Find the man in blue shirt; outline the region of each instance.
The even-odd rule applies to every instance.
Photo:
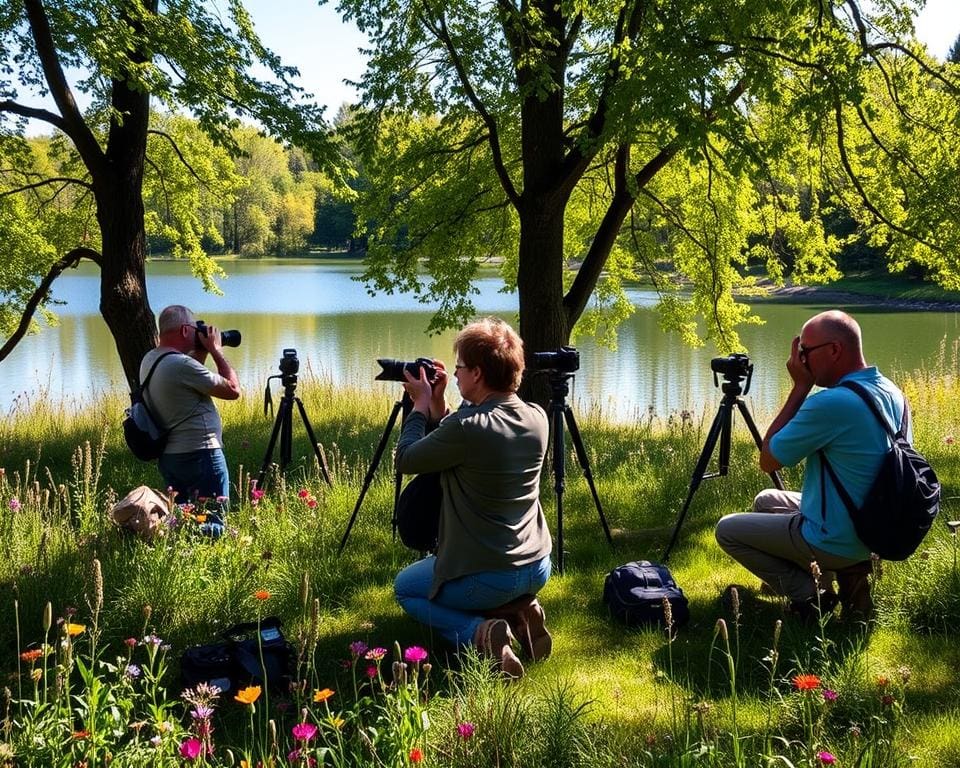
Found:
[[[768,473],[806,460],[802,493],[766,489],[756,497],[752,513],[727,515],[718,522],[715,533],[720,547],[775,591],[791,600],[791,610],[803,616],[832,609],[837,601],[829,576],[819,584],[814,574],[848,569],[857,575],[853,583],[844,584],[844,591],[856,593],[855,609],[867,613],[870,606],[868,574],[869,550],[857,537],[847,511],[832,481],[822,468],[818,452],[822,450],[854,503],[861,505],[878,472],[883,456],[889,448],[889,437],[857,393],[837,385],[843,381],[855,381],[865,387],[891,423],[900,424],[905,402],[900,389],[864,361],[860,326],[849,314],[834,310],[819,314],[807,321],[793,341],[787,368],[794,384],[786,401],[767,431],[761,450],[760,468]],[[811,395],[814,385],[824,388]]]

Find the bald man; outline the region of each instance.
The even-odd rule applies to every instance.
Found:
[[[847,313],[835,310],[818,314],[804,324],[799,335],[793,339],[787,366],[793,385],[786,401],[766,433],[761,449],[760,468],[767,473],[806,461],[802,493],[766,489],[755,498],[753,512],[725,516],[717,523],[715,534],[720,547],[774,590],[790,599],[791,611],[805,618],[833,609],[837,601],[829,575],[817,584],[810,564],[815,561],[823,574],[860,565],[856,580],[843,588],[857,595],[854,610],[867,614],[871,608],[867,566],[871,551],[857,538],[850,516],[832,481],[822,466],[819,454],[821,450],[855,504],[863,503],[889,447],[889,437],[868,407],[855,392],[838,384],[849,381],[863,386],[890,422],[899,426],[905,406],[903,393],[874,367],[865,363],[860,325]],[[814,385],[824,389],[811,394]]]

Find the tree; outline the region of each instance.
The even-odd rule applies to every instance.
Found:
[[[141,356],[156,342],[156,330],[144,279],[145,236],[143,191],[152,98],[171,110],[189,109],[201,127],[217,144],[236,151],[231,132],[242,114],[256,118],[264,129],[324,156],[330,149],[319,108],[303,102],[301,89],[291,79],[297,74],[261,44],[239,0],[230,0],[227,21],[209,12],[209,5],[195,0],[161,4],[159,0],[119,0],[109,3],[92,0],[0,0],[0,135],[9,141],[11,133],[22,132],[27,118],[48,122],[70,142],[80,161],[74,176],[40,176],[7,186],[3,196],[49,191],[39,205],[48,205],[65,185],[81,190],[93,200],[97,238],[81,248],[75,247],[52,264],[31,298],[41,306],[50,281],[78,258],[87,257],[99,263],[101,278],[100,311],[113,334],[128,382],[136,383]],[[91,96],[93,107],[84,115],[77,104],[74,88]],[[50,96],[53,108],[30,106],[31,98]],[[83,72],[74,87],[67,78],[67,71]],[[259,79],[253,71],[264,71],[269,79]]]
[[[913,137],[886,147],[871,131],[875,115],[861,108],[873,73],[881,73],[901,115],[911,116],[899,84],[909,75],[953,105],[959,87],[910,40],[910,4],[871,16],[857,0],[833,3],[756,0],[707,4],[688,0],[500,0],[489,4],[471,0],[340,0],[340,11],[371,37],[372,53],[349,133],[363,154],[371,185],[358,216],[370,223],[367,280],[374,289],[404,288],[441,300],[434,326],[460,321],[471,312],[470,281],[482,260],[502,257],[505,278],[519,289],[519,328],[529,351],[552,349],[568,340],[578,321],[591,326],[629,312],[619,284],[644,273],[661,289],[664,322],[696,342],[698,317],[708,337],[725,351],[740,346],[733,327],[751,316],[731,291],[752,287],[744,268],[748,257],[761,260],[775,279],[782,277],[784,248],[789,247],[798,275],[810,281],[833,277],[840,243],[824,231],[820,217],[832,194],[857,195],[877,235],[893,240],[918,236],[900,220],[896,189],[864,181],[860,156],[896,155],[908,161],[949,122],[951,106],[930,123],[912,122]],[[946,259],[938,238],[921,234],[911,258]],[[692,293],[673,295],[661,268],[665,261]],[[957,208],[955,191],[940,206]]]

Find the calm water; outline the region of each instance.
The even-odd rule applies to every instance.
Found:
[[[356,263],[297,261],[273,262],[233,262],[228,265],[230,277],[222,282],[223,297],[204,293],[184,263],[155,263],[148,266],[148,292],[155,310],[175,302],[191,306],[205,321],[243,332],[243,345],[227,353],[239,373],[247,397],[261,398],[266,377],[275,372],[283,348],[296,348],[301,362],[301,377],[320,376],[341,383],[376,389],[398,386],[373,381],[378,356],[408,359],[424,356],[451,360],[452,330],[436,336],[424,335],[433,308],[403,295],[369,297],[363,285],[351,279],[360,269]],[[609,415],[626,420],[652,406],[659,416],[684,408],[713,411],[720,400],[709,369],[714,350],[685,348],[675,336],[662,333],[651,308],[656,296],[637,289],[631,296],[640,309],[619,330],[619,349],[613,353],[584,338],[579,344],[582,365],[571,395],[576,408],[599,404]],[[61,324],[25,339],[0,366],[0,410],[7,413],[15,403],[44,397],[85,403],[107,391],[124,391],[123,376],[113,341],[98,312],[99,278],[93,266],[83,265],[56,281],[54,297],[65,303],[57,309]],[[894,312],[859,307],[851,308],[864,328],[867,358],[885,371],[911,369],[935,363],[944,343],[949,351],[960,336],[960,316],[956,313]],[[749,396],[751,407],[767,417],[778,406],[788,381],[784,366],[790,340],[807,317],[825,307],[818,305],[759,305],[759,313],[766,325],[743,328],[740,335],[757,369]],[[515,319],[516,295],[500,293],[501,282],[494,277],[478,281],[477,312]]]

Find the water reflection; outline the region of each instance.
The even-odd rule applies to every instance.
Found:
[[[185,302],[208,322],[243,331],[243,346],[228,350],[248,397],[258,397],[267,376],[276,372],[282,349],[297,348],[304,376],[316,375],[344,385],[378,388],[391,385],[374,383],[377,357],[412,359],[422,355],[450,360],[454,330],[428,337],[425,332],[433,307],[418,305],[411,297],[399,294],[370,298],[362,284],[350,279],[360,271],[355,263],[280,262],[237,262],[227,265],[231,276],[222,283],[223,297],[205,294],[183,264],[151,264],[147,285],[153,307]],[[712,413],[720,398],[710,368],[711,348],[691,349],[659,328],[650,293],[635,291],[633,297],[641,308],[619,329],[617,352],[607,351],[588,339],[580,340],[581,368],[571,393],[571,402],[580,409],[596,405],[615,418],[630,419],[652,407],[659,416],[684,408]],[[123,377],[112,338],[98,313],[99,277],[92,269],[80,269],[58,280],[56,298],[66,302],[59,310],[61,325],[25,339],[0,367],[0,408],[7,410],[20,392],[48,392],[52,399],[92,399],[107,391],[123,391]],[[864,328],[867,358],[887,371],[933,365],[944,343],[949,351],[960,333],[957,313],[886,312],[860,307],[853,310]],[[778,406],[789,383],[784,366],[790,340],[805,319],[823,306],[763,305],[758,309],[766,325],[745,327],[740,333],[757,368],[749,398],[752,408],[768,414]],[[489,277],[478,281],[477,310],[515,320],[516,295],[500,293],[500,281]]]

